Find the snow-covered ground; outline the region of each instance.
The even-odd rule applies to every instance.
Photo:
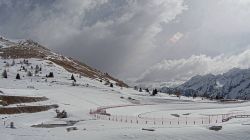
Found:
[[[55,118],[56,114],[54,108],[48,111],[30,114],[26,113],[11,115],[0,115],[0,139],[11,140],[47,140],[54,139],[58,140],[79,139],[97,140],[102,139],[106,140],[133,139],[141,139],[145,140],[160,139],[187,140],[201,139],[206,140],[217,139],[221,140],[250,139],[250,118],[233,119],[224,123],[219,123],[215,124],[224,126],[221,131],[212,131],[207,128],[215,123],[208,124],[184,125],[186,124],[174,125],[137,123],[133,120],[132,124],[129,120],[121,122],[120,120],[116,121],[99,119],[94,116],[89,114],[90,110],[102,107],[112,107],[106,110],[111,116],[119,116],[136,118],[140,121],[149,121],[153,119],[177,120],[176,114],[183,118],[187,118],[192,121],[198,121],[198,118],[206,117],[210,115],[214,117],[220,116],[223,114],[237,113],[242,114],[242,113],[249,114],[250,106],[250,102],[234,103],[230,103],[224,104],[213,101],[183,97],[179,98],[161,93],[154,97],[145,92],[138,92],[130,88],[110,87],[104,85],[105,81],[101,82],[81,76],[75,75],[78,86],[72,86],[71,73],[67,72],[61,67],[47,61],[36,59],[29,59],[30,67],[24,64],[18,64],[21,60],[15,60],[15,64],[11,66],[12,60],[0,60],[0,71],[7,70],[8,75],[8,79],[0,78],[0,89],[4,95],[33,96],[39,97],[44,96],[50,100],[40,102],[30,103],[22,103],[22,105],[38,105],[59,104],[59,110],[66,110],[69,116],[68,118],[62,119]],[[31,127],[32,125],[45,124],[66,124],[67,121],[79,121],[74,125],[78,130],[67,132],[66,129],[72,126],[48,128],[41,128]],[[42,71],[35,76],[28,77],[24,70],[19,71],[21,66],[25,66],[30,72],[34,73],[36,65],[42,67]],[[45,75],[53,71],[55,78],[46,78]],[[15,129],[8,128],[9,122],[14,122]],[[21,80],[15,79],[17,73],[21,74]],[[141,128],[150,128],[156,131],[145,131]],[[14,104],[13,106],[17,106],[20,104]],[[5,65],[9,62],[9,66]]]

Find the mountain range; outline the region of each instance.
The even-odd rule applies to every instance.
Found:
[[[161,91],[166,93],[173,94],[179,93],[180,94],[186,96],[193,96],[195,95],[209,98],[228,99],[250,99],[250,69],[242,69],[234,68],[225,73],[217,75],[209,74],[202,76],[198,75],[191,78],[191,79],[184,83],[178,86],[173,88],[165,87],[161,88]]]

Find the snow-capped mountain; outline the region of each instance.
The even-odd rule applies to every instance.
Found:
[[[163,87],[161,90],[164,92],[169,93],[174,93],[178,92],[182,94],[187,96],[191,96],[195,94],[199,96],[210,97],[215,98],[236,99],[250,99],[250,69],[241,69],[236,68],[232,69],[226,73],[218,75],[209,74],[204,76],[199,75],[192,78],[188,81],[181,85],[174,88]]]
[[[53,52],[47,48],[34,41],[30,40],[17,40],[7,39],[3,37],[0,37],[0,57],[4,59],[16,59],[23,58],[27,59],[34,58],[46,60],[50,61],[60,66],[61,66],[69,72],[77,74],[93,79],[105,81],[108,81],[122,87],[128,87],[124,82],[112,77],[107,73],[103,73],[79,61],[73,59]]]

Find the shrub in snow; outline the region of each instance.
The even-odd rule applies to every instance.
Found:
[[[68,133],[69,132],[73,130],[78,130],[77,127],[70,127],[66,129]]]
[[[15,128],[14,123],[15,122],[10,122],[10,128],[13,128],[11,129]]]
[[[142,88],[139,88],[139,92],[142,92]]]
[[[35,89],[35,87],[33,86],[27,86],[27,88],[31,89]]]
[[[209,129],[210,130],[218,131],[222,129],[222,126],[210,126]]]
[[[18,74],[17,72],[16,79],[21,79],[20,76],[19,72]]]
[[[5,69],[2,74],[3,79],[4,78],[5,78],[9,77],[7,75],[7,71]]]
[[[158,90],[156,89],[154,89],[152,93],[152,96],[156,96],[154,95],[158,94]]]
[[[56,118],[67,118],[68,116],[66,111],[64,109],[61,113],[60,110],[56,109],[56,114],[57,114]]]
[[[47,74],[46,77],[51,78],[55,77],[54,76],[53,72],[50,72],[48,76]]]
[[[32,74],[29,70],[27,73],[27,77],[28,75],[29,77],[33,75]]]
[[[194,99],[198,96],[197,95],[195,92],[193,95],[193,99]]]
[[[110,87],[113,87],[113,83],[110,83]]]
[[[27,69],[23,66],[21,66],[21,69],[25,71]]]

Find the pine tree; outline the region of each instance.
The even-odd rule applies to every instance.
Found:
[[[47,77],[53,78],[54,76],[53,72],[50,72],[48,76]]]
[[[2,74],[3,79],[4,78],[5,78],[9,77],[7,75],[7,71],[5,69]]]
[[[16,79],[19,79],[20,81],[20,74],[18,73],[17,72]]]
[[[71,81],[72,80],[76,82],[74,75],[72,73],[71,77]]]
[[[140,87],[139,92],[142,92],[142,88],[141,89]]]
[[[198,96],[197,95],[195,92],[193,95],[193,99],[194,99]]]
[[[157,93],[158,95],[158,93],[157,89],[154,89],[152,93],[152,96],[155,96]]]
[[[113,83],[110,83],[110,87],[113,87]]]

